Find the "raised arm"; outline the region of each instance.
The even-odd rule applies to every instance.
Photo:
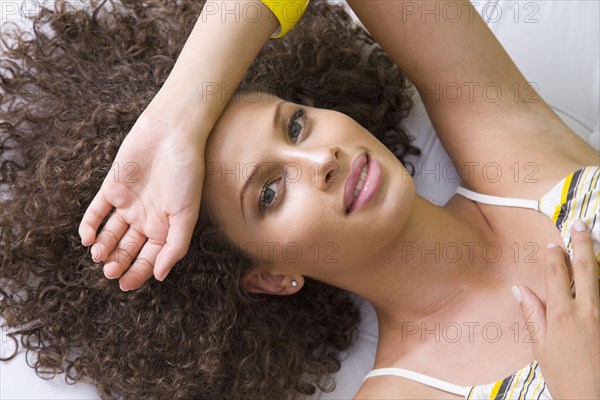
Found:
[[[157,279],[163,280],[174,264],[186,254],[199,213],[204,173],[204,152],[207,138],[240,80],[266,41],[279,25],[278,21],[264,4],[257,0],[237,0],[224,2],[207,1],[201,14],[165,84],[143,112],[119,149],[112,168],[82,219],[79,230],[83,245],[93,245],[92,256],[95,261],[105,262],[104,271],[108,278],[118,279],[122,290],[137,289],[154,274]],[[95,236],[102,221],[110,214],[100,233]]]
[[[598,164],[598,154],[565,125],[527,82],[469,1],[436,0],[420,2],[397,0],[380,0],[374,1],[348,0],[349,4],[369,31],[417,87],[440,139],[454,162],[459,167],[464,184],[478,191],[496,195],[523,197],[542,195],[557,181],[580,166]],[[520,178],[516,179],[515,168],[520,169]],[[486,176],[482,168],[489,166]],[[527,184],[536,180],[540,185]],[[495,171],[501,174],[496,181]],[[530,179],[523,179],[529,173]]]

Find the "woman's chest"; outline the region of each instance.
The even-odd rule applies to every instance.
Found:
[[[523,368],[534,360],[531,344],[537,339],[539,328],[525,322],[518,304],[512,296],[511,286],[515,284],[526,285],[539,295],[542,302],[546,299],[544,278],[545,256],[548,243],[553,242],[564,248],[564,244],[558,230],[547,216],[533,210],[480,205],[481,211],[494,233],[494,240],[466,243],[461,243],[462,251],[473,251],[473,258],[483,258],[491,272],[488,276],[491,281],[490,290],[480,292],[456,315],[434,321],[406,324],[402,336],[405,340],[405,345],[413,349],[400,355],[396,367],[418,371],[455,384],[467,386],[488,384],[507,377]]]
[[[538,211],[529,209],[492,206],[483,204],[478,206],[495,234],[492,242],[482,243],[482,257],[494,268],[498,281],[507,284],[523,284],[528,286],[536,292],[542,301],[546,299],[544,277],[547,249],[548,243],[555,243],[565,251],[566,246],[559,230],[548,216]],[[565,261],[570,264],[569,257],[565,254]]]

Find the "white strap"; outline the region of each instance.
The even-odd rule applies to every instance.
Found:
[[[446,392],[462,396],[466,398],[471,388],[457,385],[408,370],[397,368],[382,368],[373,370],[365,377],[365,380],[371,377],[384,376],[396,376],[404,378],[424,384]]]
[[[538,211],[538,201],[525,199],[512,198],[484,195],[467,189],[459,186],[456,191],[456,193],[477,202],[493,205],[505,206],[514,207],[529,208]]]

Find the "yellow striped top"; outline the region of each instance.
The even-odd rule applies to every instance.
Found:
[[[585,222],[592,235],[595,255],[600,263],[600,232],[599,211],[600,167],[592,166],[580,169],[563,179],[538,201],[484,195],[459,187],[456,192],[474,201],[495,205],[530,208],[542,212],[552,219],[560,234],[571,259],[573,254],[570,231],[574,221],[580,219]],[[460,386],[412,371],[398,368],[384,368],[372,370],[365,379],[376,376],[394,375],[418,382],[446,392],[462,396],[469,400],[541,400],[552,399],[543,377],[539,363],[535,360],[510,376],[488,384],[471,386]],[[571,288],[575,289],[572,281]]]
[[[559,231],[571,259],[573,254],[570,232],[574,221],[580,219],[585,222],[592,235],[594,250],[597,259],[600,264],[600,224],[599,220],[600,204],[600,167],[594,166],[580,169],[563,179],[538,201],[537,209],[550,217]],[[538,362],[534,361],[508,377],[490,384],[470,387],[466,399],[471,400],[491,399],[498,400],[507,400],[552,399],[544,381]],[[573,292],[576,290],[572,281],[571,286]]]

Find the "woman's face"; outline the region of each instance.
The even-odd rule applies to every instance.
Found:
[[[264,93],[245,93],[231,100],[207,142],[205,178],[203,192],[203,210],[217,220],[227,236],[253,258],[256,268],[281,275],[306,276],[339,286],[346,286],[339,278],[343,273],[347,280],[357,275],[352,272],[369,268],[397,238],[409,214],[414,196],[413,181],[398,159],[379,141],[351,118],[335,111],[300,106]],[[347,214],[347,203],[353,201],[356,184],[371,197],[359,194],[355,205],[363,204]],[[361,187],[360,177],[365,160],[368,173]],[[357,172],[355,180],[346,185],[354,164]]]

